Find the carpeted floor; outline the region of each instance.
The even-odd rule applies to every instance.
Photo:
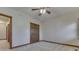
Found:
[[[0,40],[0,49],[8,49],[9,48],[9,44],[8,44],[7,40]]]
[[[0,40],[0,51],[75,51],[73,50],[78,49],[79,50],[78,48],[74,47],[67,46],[56,44],[54,44],[46,42],[39,42],[32,44],[20,47],[12,49],[9,49],[9,45],[6,40],[2,40],[1,42]]]
[[[39,42],[37,43],[36,43],[29,45],[17,48],[16,48],[12,50],[19,51],[74,51],[74,50],[79,48],[67,46],[56,44],[55,44],[44,42]]]

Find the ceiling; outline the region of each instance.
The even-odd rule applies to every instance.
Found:
[[[35,19],[38,19],[42,21],[42,20],[51,18],[51,19],[56,17],[59,16],[60,16],[67,13],[72,12],[79,10],[79,8],[77,7],[51,7],[47,10],[50,10],[52,12],[51,15],[45,14],[41,16],[38,16],[39,12],[40,11],[32,11],[32,8],[37,8],[35,7],[11,7],[13,8],[9,7],[12,9],[22,12],[27,14],[31,17]]]

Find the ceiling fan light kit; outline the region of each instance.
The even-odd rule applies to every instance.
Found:
[[[46,9],[40,9],[40,13],[43,14],[47,13],[46,12]]]
[[[51,12],[46,9],[50,7],[39,7],[41,8],[36,8],[31,10],[34,11],[39,10],[39,14],[38,15],[40,16],[46,13],[49,14],[51,14]]]

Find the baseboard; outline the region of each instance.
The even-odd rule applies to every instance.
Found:
[[[42,40],[40,41],[51,43],[60,44],[61,45],[70,46],[79,48],[79,46],[70,44],[67,44],[56,42],[44,40]]]
[[[7,40],[5,39],[0,39],[1,40]]]
[[[24,46],[32,44],[35,44],[33,43],[28,43],[26,44],[25,44],[17,46],[10,48],[12,49]],[[37,43],[36,41],[35,43]],[[38,40],[38,42],[39,42],[39,41]]]
[[[79,48],[79,46],[70,44],[67,44],[56,42],[44,40],[40,40],[39,42],[45,42],[57,44],[62,45],[75,47]],[[24,46],[32,44],[35,44],[33,43],[28,43],[26,44],[21,45],[13,47],[12,48],[12,49]]]
[[[12,49],[24,46],[31,44],[29,43],[21,45],[13,47],[12,48]]]

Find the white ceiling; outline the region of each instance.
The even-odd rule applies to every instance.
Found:
[[[27,14],[31,17],[36,19],[40,19],[42,22],[42,20],[51,18],[51,19],[56,17],[59,16],[60,16],[67,13],[72,12],[79,10],[79,8],[77,7],[51,7],[48,9],[52,12],[51,15],[46,14],[41,16],[38,16],[39,12],[40,11],[31,11],[33,10],[31,9],[35,7],[15,7],[10,9],[13,9]]]

